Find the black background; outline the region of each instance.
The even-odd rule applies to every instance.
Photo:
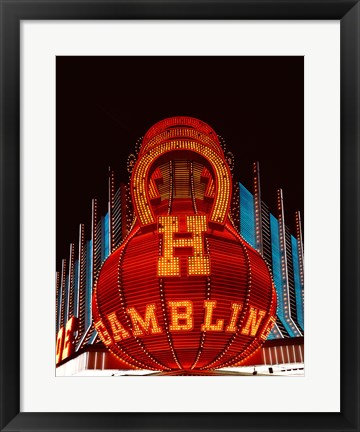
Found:
[[[304,170],[304,66],[303,57],[178,57],[56,57],[56,220],[57,270],[62,258],[68,258],[70,242],[78,242],[78,223],[85,223],[86,238],[90,238],[91,209],[91,199],[95,197],[100,201],[99,215],[106,214],[108,167],[116,171],[116,187],[120,181],[127,181],[126,161],[129,154],[134,152],[135,142],[155,123],[167,117],[182,115],[195,117],[208,123],[217,133],[225,138],[228,150],[232,151],[235,157],[234,178],[252,190],[252,163],[257,159],[260,163],[262,198],[276,215],[276,190],[281,187],[284,193],[286,223],[294,232],[294,212],[299,209],[303,214]]]

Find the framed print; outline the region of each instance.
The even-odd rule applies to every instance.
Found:
[[[303,167],[304,57],[189,56],[158,56],[70,57],[60,56],[56,58],[57,96],[57,204],[58,260],[56,296],[57,375],[115,376],[136,374],[163,376],[178,374],[189,376],[223,376],[235,374],[281,376],[304,375],[304,300],[302,207]],[[124,123],[149,124],[151,114],[155,122],[133,148],[103,135],[111,128],[108,118],[109,104],[113,113],[122,99],[117,116]],[[239,118],[244,118],[242,132],[234,126],[231,142],[251,140],[255,144],[231,146],[208,125],[193,116],[168,116],[174,113],[197,113],[207,119],[220,117],[220,111],[227,124],[228,135]],[[275,172],[285,171],[288,155],[288,137],[291,133],[294,159],[288,180],[284,174],[272,184],[283,183],[283,189],[273,190],[272,214],[264,200],[266,191]],[[149,170],[148,203],[139,203],[138,169]],[[120,276],[123,303],[109,302],[106,314],[102,308],[104,299],[113,288],[117,293]],[[109,279],[107,265],[119,254],[123,256],[113,284]],[[63,244],[71,224],[79,228],[79,244]],[[225,226],[214,226],[212,213],[220,199]],[[275,124],[279,116],[283,117],[282,133],[272,140],[269,125]],[[86,127],[92,114],[102,136],[94,139],[94,129]],[[108,142],[107,150],[85,153],[89,147],[96,148],[99,141]],[[146,207],[153,212],[152,228],[142,217]],[[253,183],[250,188],[237,180],[241,171]],[[82,219],[92,223],[73,224],[71,218],[83,211]],[[101,172],[106,173],[105,194],[101,192]],[[220,176],[216,175],[215,163],[227,169]],[[163,98],[159,89],[168,89],[172,97]],[[99,192],[98,198],[86,200],[97,188]],[[302,209],[286,210],[284,202]],[[134,241],[134,256],[126,259]],[[92,104],[85,98],[90,86]],[[117,85],[120,75],[127,88]],[[233,108],[241,99],[243,110]],[[257,126],[261,115],[264,126],[260,130]],[[150,240],[146,251],[139,246]],[[174,234],[165,231],[174,224]],[[237,170],[237,159],[245,162]],[[105,115],[97,108],[106,105]],[[74,169],[69,169],[69,153],[71,158]],[[101,216],[103,198],[106,212]],[[140,280],[134,280],[133,271],[138,274]],[[285,212],[289,217],[289,224],[285,224]],[[188,231],[194,222],[196,231]],[[246,120],[246,116],[253,120],[252,126]],[[127,140],[125,130],[120,140]],[[287,257],[281,265],[281,254]],[[268,69],[268,79],[262,72]],[[284,199],[284,189],[290,198]],[[134,124],[132,130],[141,130]]]
[[[1,329],[1,430],[246,430],[301,429],[358,430],[358,422],[358,167],[358,2],[294,2],[211,4],[154,3],[98,2],[2,2],[1,197]]]

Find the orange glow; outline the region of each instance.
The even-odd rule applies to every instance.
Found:
[[[144,320],[134,307],[127,308],[127,312],[131,319],[133,327],[133,336],[142,336],[145,334],[157,334],[162,333],[162,329],[159,327],[155,313],[156,309],[156,304],[147,304],[146,307],[145,318]]]
[[[64,342],[64,336],[65,330],[64,332],[64,327],[61,327],[59,331],[58,331],[56,343],[56,364],[58,364],[62,359],[62,354]]]
[[[135,368],[158,370],[199,370],[214,369],[237,364],[260,348],[274,323],[270,317],[276,317],[276,293],[269,268],[263,257],[240,236],[234,225],[229,212],[232,184],[230,169],[217,135],[209,126],[199,120],[186,117],[177,117],[163,120],[150,129],[143,139],[131,177],[131,204],[136,216],[124,240],[102,264],[93,289],[92,312],[100,338],[113,354]]]
[[[117,317],[115,312],[114,312],[107,315],[107,318],[110,324],[113,338],[115,342],[118,342],[124,339],[126,339],[130,337],[130,335],[125,329],[119,321]]]
[[[274,316],[270,316],[267,321],[262,332],[260,336],[261,339],[265,341],[269,335],[272,328],[276,321],[276,317]]]
[[[207,225],[206,216],[186,216],[188,234],[192,233],[192,238],[182,238],[174,239],[174,233],[179,233],[179,218],[174,216],[162,216],[158,218],[158,232],[163,234],[163,256],[158,258],[158,277],[173,276],[180,276],[180,258],[174,255],[174,248],[193,248],[193,254],[188,257],[188,275],[210,275],[210,259],[208,255],[204,253],[203,238],[202,233],[207,231]]]
[[[139,218],[141,226],[150,225],[155,223],[154,215],[150,205],[147,174],[155,161],[161,156],[169,152],[184,151],[190,151],[201,156],[206,158],[211,164],[216,178],[217,191],[212,209],[210,215],[210,221],[217,224],[224,224],[229,210],[231,194],[231,185],[229,168],[221,156],[206,144],[190,140],[176,140],[161,142],[149,152],[144,154],[138,160],[133,170],[131,183],[133,200],[135,212]]]
[[[186,301],[169,301],[168,305],[171,309],[171,320],[170,331],[188,331],[193,329],[193,305],[191,301],[184,300]],[[183,311],[179,311],[180,308]]]
[[[216,331],[218,332],[223,330],[224,320],[222,319],[218,319],[215,324],[212,323],[213,309],[216,308],[216,301],[205,300],[204,303],[205,313],[204,324],[202,324],[201,329],[203,331]]]
[[[232,303],[231,306],[233,310],[230,322],[226,329],[227,332],[236,332],[237,330],[236,322],[237,322],[238,317],[239,313],[242,309],[242,304],[234,303]]]
[[[57,364],[71,355],[76,350],[74,345],[75,341],[75,333],[78,328],[78,319],[73,316],[67,322],[65,327],[61,327],[58,332],[57,336],[56,345],[56,364]]]
[[[108,346],[112,344],[112,340],[106,328],[102,322],[100,321],[98,321],[94,323],[95,328],[97,331],[101,339],[106,346]]]
[[[251,307],[249,315],[245,325],[241,332],[244,335],[248,335],[255,336],[257,332],[263,318],[265,314],[265,311],[256,309],[256,308]]]

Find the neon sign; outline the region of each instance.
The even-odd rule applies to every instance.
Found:
[[[157,304],[147,304],[145,308],[145,318],[134,308],[127,308],[127,313],[132,322],[132,336],[123,326],[118,319],[115,312],[108,314],[106,318],[111,327],[106,326],[107,331],[104,330],[103,321],[96,322],[95,326],[103,340],[109,345],[134,336],[155,335],[163,333],[163,329],[159,325],[156,314]],[[215,323],[213,322],[213,310],[216,306],[216,300],[204,300],[204,321],[201,327],[201,332],[221,332],[236,333],[238,330],[237,321],[239,313],[243,306],[242,304],[234,303],[231,304],[232,313],[225,331],[224,319],[217,319]],[[188,332],[194,329],[193,303],[189,300],[179,300],[177,301],[169,301],[168,305],[170,312],[170,332],[178,332],[176,331]],[[264,326],[262,326],[266,312],[250,306],[244,325],[240,332],[243,335],[260,336],[263,340],[268,334],[269,326],[274,320],[275,316],[269,316]]]
[[[199,120],[187,117],[174,117],[160,122],[151,128],[145,136],[131,176],[131,194],[136,216],[132,229],[123,242],[104,262],[94,287],[92,304],[95,327],[101,339],[110,352],[131,367],[158,370],[204,370],[239,364],[260,348],[274,325],[276,314],[276,294],[270,271],[262,256],[243,239],[233,225],[229,213],[232,182],[229,168],[216,134],[212,128]],[[181,165],[180,180],[176,183],[173,160],[187,161]],[[195,162],[198,170],[195,177],[193,167]],[[188,181],[189,188],[181,187],[184,182]],[[174,190],[180,184],[181,191]]]
[[[179,232],[179,217],[175,216],[162,216],[158,218],[158,232],[163,235],[163,255],[158,260],[158,277],[173,276],[180,276],[180,258],[173,255],[175,248],[193,248],[192,255],[188,257],[188,275],[210,275],[210,256],[204,252],[202,233],[207,231],[207,225],[206,216],[196,216],[186,216],[187,232],[191,234],[191,237],[185,238],[175,238],[175,234]]]
[[[75,349],[74,345],[75,339],[74,335],[77,330],[78,322],[77,318],[73,316],[68,321],[65,326],[60,328],[57,335],[56,344],[56,364],[64,360],[68,357],[73,353]]]

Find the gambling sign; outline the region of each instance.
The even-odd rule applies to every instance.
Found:
[[[175,117],[158,122],[145,135],[131,178],[131,195],[136,217],[131,230],[120,246],[105,260],[94,287],[92,304],[95,328],[106,347],[131,368],[162,370],[199,370],[212,369],[239,364],[259,349],[271,330],[276,318],[276,293],[268,267],[261,255],[243,240],[233,225],[229,213],[231,194],[231,173],[216,134],[211,127],[199,120],[187,117]]]

